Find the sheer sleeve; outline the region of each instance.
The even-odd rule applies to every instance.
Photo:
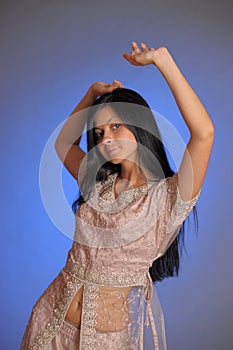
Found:
[[[168,195],[167,196],[167,224],[166,230],[167,234],[171,233],[179,227],[180,227],[183,222],[189,215],[193,208],[196,204],[201,193],[201,189],[195,197],[187,201],[183,201],[180,195],[178,185],[178,173],[169,178],[168,177],[166,182]]]
[[[176,173],[171,177],[165,178],[160,190],[160,198],[163,198],[161,206],[161,212],[160,217],[155,227],[156,231],[156,245],[158,250],[159,256],[163,255],[175,239],[178,234],[182,224],[189,215],[196,204],[199,198],[201,191],[201,189],[195,197],[185,202],[181,197],[178,186],[178,174]]]

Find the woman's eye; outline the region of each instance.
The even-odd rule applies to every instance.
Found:
[[[117,123],[112,126],[114,128],[112,129],[117,129],[121,126],[119,125],[121,124]]]
[[[98,140],[102,135],[102,133],[98,132],[100,133],[96,132],[95,131],[94,135]]]

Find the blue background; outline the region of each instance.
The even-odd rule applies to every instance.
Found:
[[[184,256],[179,277],[164,281],[157,287],[166,320],[168,350],[232,349],[233,337],[233,316],[232,289],[233,285],[232,222],[232,140],[233,120],[232,116],[233,6],[232,1],[200,0],[178,0],[110,1],[38,0],[0,1],[0,42],[1,160],[1,325],[0,350],[14,350],[18,348],[33,305],[44,290],[65,264],[67,252],[72,242],[53,225],[44,209],[40,194],[39,181],[39,164],[44,147],[52,132],[70,113],[94,80],[110,82],[117,78],[127,87],[135,89],[143,95],[152,107],[171,121],[187,142],[188,133],[166,83],[154,67],[133,68],[121,56],[122,51],[129,51],[131,40],[144,41],[150,46],[167,46],[206,107],[215,125],[215,141],[207,174],[198,206],[200,227],[198,237],[191,230],[186,241],[188,256]],[[64,171],[64,187],[70,202],[74,199],[77,193],[73,179]]]

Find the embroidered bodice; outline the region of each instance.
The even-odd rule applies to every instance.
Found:
[[[114,195],[114,182],[117,175],[113,173],[104,184],[98,183],[95,192],[89,201],[80,206],[76,219],[75,241],[71,253],[73,259],[81,265],[86,267],[87,270],[94,267],[102,272],[119,274],[125,271],[132,273],[147,271],[152,264],[154,260],[163,255],[176,236],[179,229],[185,219],[189,214],[198,199],[200,191],[196,197],[189,201],[184,202],[180,196],[177,185],[177,174],[171,177],[158,181],[150,182],[135,189],[131,189],[120,193],[116,199]]]

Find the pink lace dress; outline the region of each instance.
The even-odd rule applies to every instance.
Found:
[[[85,203],[80,206],[76,216],[76,227],[73,245],[68,254],[66,265],[55,279],[49,286],[34,306],[22,341],[21,350],[56,350],[60,349],[99,350],[107,349],[136,350],[162,350],[166,349],[165,329],[162,311],[157,297],[156,290],[148,271],[154,260],[163,255],[175,238],[184,220],[189,214],[199,198],[200,192],[192,200],[184,202],[180,196],[177,185],[177,175],[158,181],[151,181],[137,188],[122,192],[115,200],[114,187],[116,174],[110,175],[104,183],[97,183],[92,197]],[[65,320],[66,313],[75,295],[83,287],[83,296],[81,322],[80,330],[76,330],[69,324]]]

